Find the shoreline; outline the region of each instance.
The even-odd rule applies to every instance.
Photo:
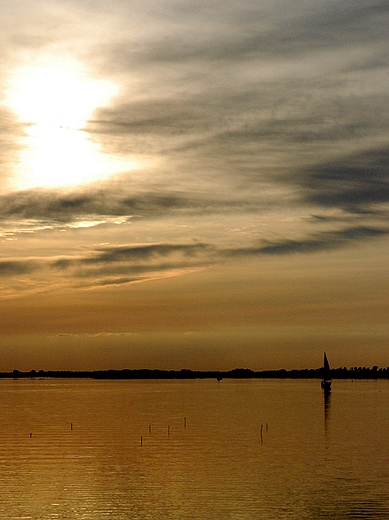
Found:
[[[199,371],[187,369],[175,370],[147,369],[126,369],[118,370],[112,369],[104,370],[84,371],[38,370],[24,371],[14,370],[11,372],[0,372],[0,379],[6,379],[11,378],[15,379],[36,378],[42,379],[51,378],[79,378],[102,379],[196,379],[253,379],[258,378],[264,379],[268,378],[277,379],[323,379],[323,368],[311,369],[295,369],[289,370],[283,369],[256,371],[249,369],[237,368],[229,371]],[[330,376],[333,379],[389,379],[389,367],[379,369],[377,365],[371,368],[365,367],[341,368],[331,369]]]

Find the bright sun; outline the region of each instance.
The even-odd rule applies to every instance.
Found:
[[[19,161],[15,168],[15,187],[19,188],[66,186],[85,183],[104,178],[116,172],[135,168],[134,162],[121,160],[102,153],[98,145],[90,141],[87,132],[83,129],[95,110],[99,107],[106,106],[119,90],[112,82],[89,78],[83,65],[73,60],[60,60],[52,58],[45,58],[32,65],[22,66],[13,72],[6,97],[6,105],[13,111],[24,126],[24,136],[21,141]]]

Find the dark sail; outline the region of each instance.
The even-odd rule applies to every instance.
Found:
[[[330,376],[330,368],[326,353],[324,353],[324,377],[327,379],[331,379]]]
[[[326,391],[330,391],[331,387],[331,373],[329,364],[326,353],[324,353],[323,375],[323,379],[321,384],[322,388]]]

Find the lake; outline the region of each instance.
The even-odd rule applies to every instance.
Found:
[[[20,380],[0,380],[0,520],[33,519],[153,520],[158,519],[238,520],[321,519],[389,519],[389,381],[368,381],[334,380],[330,397],[325,399],[318,380],[211,380],[117,381],[78,379]]]

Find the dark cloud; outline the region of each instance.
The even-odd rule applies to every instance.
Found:
[[[38,271],[47,272],[51,269],[65,274],[68,270],[70,276],[76,279],[94,279],[98,286],[102,284],[100,277],[105,276],[104,284],[113,285],[148,279],[169,272],[182,272],[190,269],[208,266],[214,261],[218,254],[217,250],[210,245],[198,243],[186,244],[176,244],[162,243],[137,246],[123,246],[99,248],[90,251],[81,256],[65,257],[54,260],[49,255],[36,260],[23,260],[9,259],[0,261],[0,277],[13,277],[21,275],[28,275]]]
[[[303,162],[308,156],[310,163],[319,162],[326,150],[331,158],[334,154],[334,142],[338,148],[354,140],[386,135],[388,130],[388,113],[389,97],[386,89],[372,93],[366,83],[372,81],[361,77],[360,84],[354,91],[350,90],[349,78],[330,69],[326,75],[318,77],[314,72],[307,77],[269,77],[265,82],[254,76],[252,81],[242,81],[234,74],[207,83],[205,77],[201,88],[191,87],[190,79],[186,82],[188,89],[183,92],[172,89],[170,94],[155,95],[151,100],[123,99],[112,107],[98,111],[95,119],[88,124],[88,130],[108,153],[151,154],[168,158],[176,174],[176,160],[186,161],[180,164],[184,174],[185,170],[196,171],[196,175],[214,176],[216,169],[226,175],[241,179],[245,173],[244,168],[247,164],[258,172],[262,170],[264,162],[286,162],[290,156]],[[232,164],[236,158],[240,161]]]
[[[139,264],[132,263],[112,264],[107,264],[100,266],[80,266],[71,272],[72,278],[83,281],[81,283],[87,286],[114,285],[118,285],[136,282],[145,281],[152,279],[187,273],[192,271],[209,267],[215,262],[205,257],[202,260],[193,258],[182,261],[158,262]]]
[[[303,189],[302,194],[306,201],[319,206],[336,207],[352,212],[362,212],[374,210],[378,206],[389,201],[389,148],[367,151],[338,161],[331,162],[307,169],[299,176],[297,181]]]
[[[2,260],[0,263],[0,276],[5,277],[21,275],[29,274],[37,270],[40,266],[38,262],[32,261],[6,260]]]
[[[217,208],[222,209],[227,209],[226,201],[188,196],[182,193],[155,191],[139,193],[131,193],[123,186],[114,184],[101,189],[96,189],[89,187],[71,192],[63,190],[50,190],[38,189],[11,193],[0,197],[0,220],[12,219],[43,220],[67,223],[86,216],[159,216],[169,214],[177,210],[185,210],[189,212],[202,212],[213,211]],[[243,204],[238,201],[230,201],[229,207]]]
[[[172,260],[168,262],[144,262],[143,264],[131,262],[118,264],[112,264],[108,263],[101,265],[87,264],[88,269],[85,269],[85,265],[82,265],[83,268],[75,271],[75,275],[84,278],[90,278],[105,275],[113,275],[117,277],[125,275],[131,275],[133,280],[138,280],[151,274],[158,274],[175,271],[183,272],[189,269],[209,267],[213,262],[205,254],[200,260],[199,256],[188,258],[184,261],[176,261]]]
[[[107,247],[95,250],[83,257],[74,259],[65,258],[56,260],[52,265],[57,268],[62,269],[66,269],[74,265],[90,265],[113,264],[121,262],[135,263],[138,262],[149,262],[153,260],[177,254],[182,255],[187,258],[193,258],[205,251],[210,250],[210,246],[206,244],[195,243],[193,244],[152,244],[136,246],[131,245],[129,246]]]
[[[216,3],[211,6],[200,2],[182,9],[182,2],[174,2],[164,7],[158,14],[160,24],[156,30],[150,35],[132,45],[121,43],[114,46],[113,61],[133,67],[149,64],[164,65],[209,63],[238,63],[255,60],[259,58],[292,57],[304,53],[312,53],[319,49],[335,49],[341,46],[364,42],[365,44],[386,39],[387,17],[389,13],[387,2],[378,0],[374,2],[348,2],[340,4],[336,2],[317,2],[308,6],[298,2],[287,3],[284,9],[277,3],[270,4],[246,1],[241,3],[231,2]]]
[[[362,135],[375,129],[384,130],[388,124],[386,105],[388,98],[387,94],[378,94],[372,95],[361,93],[343,97],[339,92],[345,85],[345,81],[340,78],[323,79],[319,82],[313,79],[301,81],[289,79],[280,81],[270,81],[255,88],[251,85],[244,86],[240,92],[232,87],[228,92],[209,92],[170,99],[135,102],[119,105],[110,110],[99,111],[105,119],[92,121],[89,125],[92,133],[107,132],[120,135],[155,136],[160,133],[164,135],[168,144],[170,136],[201,135],[205,143],[217,139],[221,141],[259,141],[268,140],[291,143],[327,140],[329,142]]]
[[[99,281],[99,285],[102,286],[122,285],[125,284],[132,283],[136,281],[139,282],[140,280],[139,278],[121,277],[122,278],[108,279]]]
[[[75,280],[88,280],[88,286],[117,285],[142,281],[157,277],[169,275],[169,273],[182,273],[192,269],[204,268],[223,263],[228,259],[238,259],[243,257],[278,256],[293,254],[307,254],[338,249],[364,240],[388,236],[389,227],[354,226],[339,230],[313,234],[301,239],[283,239],[276,241],[263,240],[261,244],[247,247],[224,248],[213,244],[201,243],[186,243],[178,244],[168,243],[150,244],[135,246],[129,245],[95,248],[81,255],[58,258],[53,261],[48,257],[35,261],[6,260],[0,262],[0,276],[7,277],[30,274],[35,271],[52,269]]]
[[[321,3],[311,10],[307,9],[306,12],[299,12],[298,19],[291,16],[279,30],[275,32],[275,38],[269,37],[270,47],[274,51],[289,55],[301,52],[311,52],[316,50],[333,49],[362,42],[366,45],[376,41],[385,41],[386,25],[388,20],[389,10],[387,2],[380,0],[373,2],[353,2],[351,7],[351,1],[340,4],[336,2]]]
[[[265,239],[260,245],[237,248],[224,248],[209,244],[153,244],[138,246],[130,246],[108,247],[92,250],[81,257],[69,258],[61,258],[51,263],[51,267],[63,271],[70,270],[70,274],[76,278],[86,280],[93,280],[92,285],[117,285],[145,280],[171,272],[184,272],[189,269],[203,268],[222,263],[227,259],[236,259],[244,257],[275,256],[283,256],[293,254],[308,254],[337,249],[362,241],[387,236],[389,232],[389,227],[380,227],[355,226],[339,230],[313,234],[305,238],[293,240],[285,239],[271,242]]]
[[[152,244],[140,246],[131,246],[109,247],[95,250],[82,257],[71,259],[59,259],[52,263],[52,267],[64,270],[73,267],[98,267],[99,270],[89,271],[94,274],[108,272],[103,266],[108,266],[117,274],[138,274],[157,270],[164,271],[199,266],[211,265],[214,261],[229,257],[268,255],[285,255],[293,253],[311,253],[339,248],[356,242],[385,236],[389,234],[389,227],[380,227],[355,226],[339,230],[317,233],[306,238],[298,240],[286,239],[275,242],[264,240],[261,245],[242,248],[235,248],[225,249],[209,244]],[[169,256],[176,259],[167,263],[159,260]],[[186,258],[185,262],[178,260],[176,255]]]
[[[129,246],[109,248],[105,248],[102,250],[93,258],[82,260],[83,263],[112,263],[112,262],[148,260],[158,257],[165,257],[175,253],[179,253],[188,256],[195,256],[197,253],[209,248],[206,244],[194,244],[157,244],[137,246]]]
[[[272,255],[286,255],[296,253],[300,253],[304,254],[337,249],[353,243],[368,239],[386,236],[389,234],[389,227],[383,228],[376,228],[361,226],[334,231],[319,233],[313,236],[298,240],[287,239],[276,242],[265,241],[263,245],[256,247],[240,248],[228,251],[225,251],[225,255],[234,257],[239,256]]]
[[[93,250],[80,257],[68,258],[60,258],[50,264],[51,268],[61,271],[75,279],[83,280],[83,284],[95,286],[118,285],[147,280],[153,278],[186,272],[193,269],[208,267],[216,261],[220,259],[220,255],[216,248],[206,244],[152,244],[140,246],[129,246],[107,247]]]
[[[227,181],[224,186],[196,185],[196,179],[180,186],[175,178],[166,181],[165,185],[159,182],[141,189],[133,188],[131,178],[117,182],[113,180],[72,190],[66,189],[33,189],[0,195],[0,222],[30,222],[33,228],[33,222],[48,225],[70,225],[82,221],[95,220],[102,222],[116,217],[153,219],[174,216],[193,216],[217,214],[227,214],[250,211],[263,211],[270,202],[265,193],[258,193],[256,197],[247,198],[247,194],[237,192],[232,195]],[[177,185],[177,189],[172,188],[173,183]]]

